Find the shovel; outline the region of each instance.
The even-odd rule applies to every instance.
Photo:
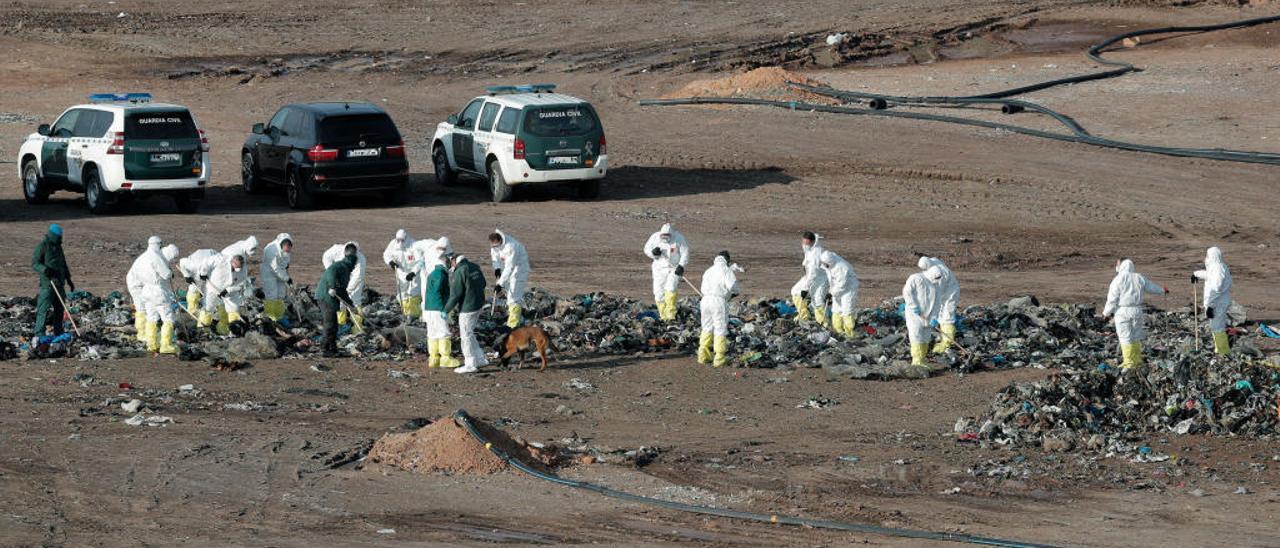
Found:
[[[702,294],[699,290],[693,283],[686,278],[688,277],[681,276],[681,279],[692,289],[694,293],[698,295],[700,298],[704,296]]]
[[[70,320],[77,337],[81,337],[81,333],[79,330],[74,318],[69,309],[65,301],[55,285],[51,283],[50,286],[59,302],[60,302],[65,313]]]

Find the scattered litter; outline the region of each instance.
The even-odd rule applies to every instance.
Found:
[[[155,427],[156,426],[163,426],[174,423],[173,419],[167,416],[161,416],[157,415],[147,416],[140,413],[130,418],[125,421],[126,424],[132,426],[138,426],[142,425]]]
[[[821,395],[816,397],[812,397],[800,404],[796,405],[797,408],[821,409],[831,407],[840,403],[836,400],[822,397]]]

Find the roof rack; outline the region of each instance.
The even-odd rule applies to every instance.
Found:
[[[539,84],[509,85],[489,86],[485,88],[489,95],[494,95],[508,93],[537,93],[552,92],[558,87],[554,84],[544,83]]]
[[[151,102],[153,96],[149,93],[94,93],[89,96],[90,103],[121,103],[125,102],[132,103],[146,103]]]

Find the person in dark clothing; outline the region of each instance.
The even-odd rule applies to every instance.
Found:
[[[480,268],[462,256],[456,255],[446,259],[452,270],[449,276],[450,292],[444,308],[446,314],[457,309],[460,339],[464,360],[464,367],[455,369],[456,373],[466,374],[476,372],[480,366],[488,365],[483,349],[477,340],[475,332],[481,310],[485,302],[485,294],[486,280]]]
[[[315,291],[315,296],[321,308],[323,319],[322,349],[324,357],[335,357],[339,355],[336,347],[337,321],[337,314],[343,303],[350,303],[350,297],[347,290],[351,275],[358,262],[356,245],[346,244],[343,259],[332,264],[326,269]]]
[[[62,247],[63,229],[57,224],[52,224],[44,238],[35,248],[32,261],[32,267],[39,277],[39,285],[34,332],[37,337],[46,335],[46,326],[52,326],[53,335],[63,334],[63,318],[65,311],[62,301],[67,295],[65,288],[75,289]]]

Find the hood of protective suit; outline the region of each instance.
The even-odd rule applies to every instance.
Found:
[[[833,252],[829,251],[825,251],[820,255],[819,259],[822,264],[828,266],[833,265],[836,261],[836,256]]]
[[[1117,264],[1115,271],[1119,274],[1126,274],[1133,273],[1135,269],[1134,265],[1132,261],[1128,259],[1124,259]]]
[[[402,242],[407,239],[407,232],[403,229],[398,229],[395,235],[394,239]]]
[[[1205,262],[1206,269],[1224,263],[1224,260],[1222,252],[1217,246],[1208,248],[1206,255]]]
[[[659,234],[666,235],[672,235],[672,225],[669,223],[665,223],[659,231]]]
[[[921,270],[928,270],[933,264],[931,258],[927,256],[921,256],[918,260],[917,266]]]
[[[278,245],[284,241],[284,240],[288,240],[292,243],[292,236],[288,233],[279,233],[275,238],[274,242]]]
[[[158,236],[151,236],[148,240],[147,244],[149,250],[159,251],[162,245],[162,239]]]
[[[717,255],[713,261],[713,265],[721,267],[725,267],[728,265],[727,261],[725,257],[721,255]]]
[[[436,248],[441,251],[445,253],[451,253],[453,250],[450,242],[447,236],[443,236],[436,241]]]
[[[929,267],[925,272],[926,278],[933,282],[938,282],[942,279],[943,275],[942,269],[938,266],[934,265]]]
[[[170,244],[161,249],[161,254],[164,258],[166,262],[170,262],[179,256],[179,249],[175,244]]]

